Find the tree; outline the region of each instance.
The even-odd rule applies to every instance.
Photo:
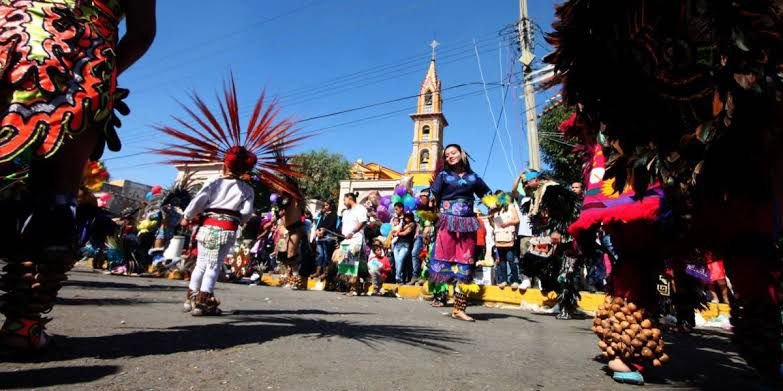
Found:
[[[574,139],[567,139],[557,135],[560,133],[559,126],[562,122],[570,117],[573,112],[573,109],[564,105],[558,105],[543,113],[539,122],[539,143],[542,153],[544,161],[548,167],[544,172],[553,178],[565,183],[580,182],[584,182],[583,171],[583,154],[574,151],[574,146],[578,144],[580,140]]]
[[[340,154],[336,153],[331,153],[325,149],[320,149],[294,156],[291,162],[298,166],[304,176],[298,180],[298,184],[303,193],[306,198],[323,200],[336,199],[339,195],[339,181],[349,179],[350,175],[351,163]]]

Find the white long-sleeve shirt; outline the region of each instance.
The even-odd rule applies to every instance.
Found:
[[[253,211],[254,197],[254,191],[248,184],[241,180],[218,177],[205,183],[203,187],[191,201],[184,212],[184,217],[188,219],[193,219],[208,209],[221,209],[237,211],[240,215],[240,223],[245,223],[251,216]]]

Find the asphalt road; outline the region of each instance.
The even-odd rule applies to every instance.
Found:
[[[433,309],[423,301],[367,297],[348,297],[330,292],[301,292],[278,288],[219,284],[217,293],[227,314],[221,317],[195,318],[180,311],[186,285],[183,281],[109,276],[77,268],[63,290],[48,330],[59,337],[55,348],[39,356],[18,357],[0,350],[0,389],[189,390],[193,389],[316,390],[608,390],[634,388],[616,384],[604,372],[604,364],[596,359],[596,339],[589,330],[590,320],[559,321],[551,317],[518,310],[473,306],[468,309],[478,322],[465,324],[445,316],[448,309]],[[737,355],[725,332],[699,331],[689,336],[666,336],[672,361],[664,368],[647,374],[647,389],[751,390],[759,380]]]

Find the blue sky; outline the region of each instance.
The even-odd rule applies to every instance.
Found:
[[[438,72],[444,89],[464,83],[480,83],[444,91],[444,112],[450,124],[445,131],[445,142],[462,144],[472,156],[474,169],[494,188],[509,188],[515,172],[524,168],[527,160],[521,93],[516,75],[503,105],[505,87],[487,85],[493,118],[482,87],[478,63],[474,51],[477,47],[486,83],[496,83],[521,70],[514,51],[498,32],[518,19],[518,1],[423,0],[391,1],[333,0],[297,0],[283,1],[227,0],[219,2],[187,2],[183,0],[158,0],[158,31],[155,43],[146,56],[120,78],[120,85],[132,90],[128,102],[132,111],[119,132],[124,144],[123,151],[103,156],[113,177],[166,186],[174,180],[174,168],[160,163],[161,157],[145,152],[166,141],[150,125],[172,124],[171,115],[184,115],[176,101],[187,101],[189,91],[196,91],[211,104],[231,70],[239,85],[240,105],[245,115],[264,87],[281,98],[283,113],[302,119],[417,94],[428,65],[431,39],[438,39]],[[403,171],[411,150],[412,122],[408,114],[414,111],[415,98],[331,117],[301,123],[303,131],[321,130],[321,135],[306,141],[298,150],[324,148],[342,154],[351,161],[361,158]],[[544,29],[550,30],[555,0],[533,0],[529,6],[532,19]],[[538,59],[549,50],[540,34],[536,35]],[[500,118],[499,136],[490,154],[496,119]],[[538,94],[538,110],[553,91]]]

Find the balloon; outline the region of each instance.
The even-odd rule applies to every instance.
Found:
[[[391,216],[390,215],[389,210],[386,206],[380,205],[379,205],[376,210],[376,215],[378,219],[385,223],[389,221]]]
[[[407,189],[402,185],[397,185],[395,188],[395,195],[402,197],[403,196],[407,193]]]
[[[154,196],[152,192],[147,192],[145,196],[145,197],[147,201],[151,201],[152,200]]]
[[[387,208],[387,209],[392,205],[391,201],[392,197],[391,195],[387,195],[380,198],[380,205],[381,205]]]
[[[380,228],[380,232],[382,236],[387,236],[391,233],[392,227],[392,225],[389,223],[383,223]]]
[[[278,201],[279,197],[279,195],[275,193],[272,193],[269,199],[271,203],[276,203]]]
[[[391,203],[392,207],[398,203],[402,203],[403,202],[403,198],[401,196],[394,194],[391,198]]]
[[[416,208],[416,201],[414,197],[407,193],[403,199],[404,208],[406,212],[408,212]]]
[[[101,193],[97,198],[97,204],[99,208],[106,208],[112,197],[113,196],[109,193]]]
[[[156,185],[152,187],[150,192],[154,195],[156,195],[162,192],[162,188],[160,185]]]

